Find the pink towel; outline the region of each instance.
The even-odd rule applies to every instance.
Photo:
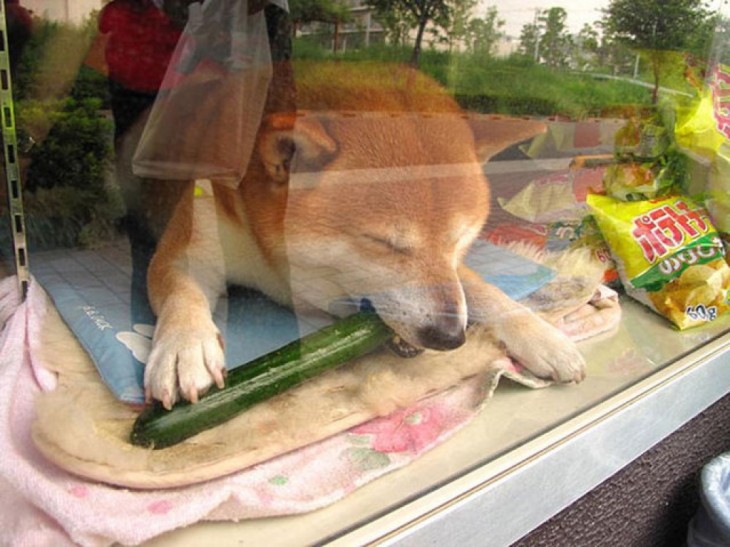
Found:
[[[495,372],[490,383],[476,377],[442,393],[386,417],[372,420],[350,430],[232,475],[189,487],[155,491],[134,491],[92,482],[69,474],[44,459],[35,448],[30,433],[34,415],[33,397],[42,389],[54,389],[54,378],[37,359],[34,344],[38,343],[46,302],[44,292],[33,282],[25,302],[20,303],[14,277],[0,282],[0,320],[6,320],[0,338],[0,507],[0,544],[12,546],[68,545],[103,546],[118,543],[129,545],[138,544],[165,532],[204,520],[233,520],[300,513],[322,507],[340,499],[360,486],[408,463],[452,435],[475,416],[502,374],[536,388],[548,383],[524,378],[507,358]]]
[[[33,357],[33,334],[41,327],[45,300],[42,291],[33,283],[24,304],[12,296],[15,280],[0,282],[0,318],[8,318],[0,339],[0,504],[3,508],[0,518],[0,544],[29,546],[74,544],[100,546],[114,543],[137,544],[170,530],[205,520],[239,519],[298,513],[315,509],[340,499],[358,487],[390,471],[403,466],[456,431],[473,416],[484,395],[484,386],[467,384],[386,418],[375,420],[352,430],[228,477],[189,487],[162,491],[132,491],[86,481],[65,472],[43,459],[32,443],[30,431],[34,414],[33,397],[39,390],[53,388],[53,378]]]

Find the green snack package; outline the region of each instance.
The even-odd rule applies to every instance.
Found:
[[[665,317],[681,329],[696,326],[713,320],[730,309],[730,268],[724,258],[724,246],[705,209],[683,195],[642,201],[626,202],[602,195],[590,194],[587,201],[616,262],[620,278],[628,294]]]

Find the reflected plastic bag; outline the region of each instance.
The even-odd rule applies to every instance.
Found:
[[[249,15],[247,0],[207,0],[204,4],[194,3],[189,6],[189,19],[175,51],[144,129],[133,160],[133,170],[137,176],[169,180],[186,180],[208,178],[232,187],[237,187],[246,170],[263,112],[268,88],[272,75],[271,56],[263,9]],[[286,10],[286,2],[275,2]]]

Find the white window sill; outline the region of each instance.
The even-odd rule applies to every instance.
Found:
[[[730,317],[725,316],[709,326],[679,333],[642,306],[623,298],[624,315],[620,331],[612,337],[581,343],[589,363],[588,378],[583,384],[532,390],[503,381],[481,415],[455,436],[405,468],[366,485],[343,500],[321,510],[304,515],[229,523],[204,523],[160,537],[149,545],[198,545],[201,541],[215,539],[217,545],[296,545],[331,542],[336,545],[360,545],[372,542],[402,545],[482,545],[488,537],[490,547],[509,545],[575,501],[730,391]]]

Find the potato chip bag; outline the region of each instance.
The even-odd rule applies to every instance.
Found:
[[[628,294],[670,320],[680,329],[696,326],[713,320],[730,309],[730,266],[725,262],[723,244],[705,209],[685,196],[675,196],[643,201],[625,202],[606,196],[590,194],[587,201],[616,262],[620,278]]]
[[[717,229],[726,242],[730,242],[730,121],[730,95],[728,91],[730,84],[730,65],[717,64],[708,70],[707,78],[699,91],[699,95],[689,108],[678,109],[674,132],[677,144],[698,162],[709,166],[709,175],[703,187],[690,189],[691,195],[700,194]],[[730,260],[730,249],[728,249],[727,259]]]

